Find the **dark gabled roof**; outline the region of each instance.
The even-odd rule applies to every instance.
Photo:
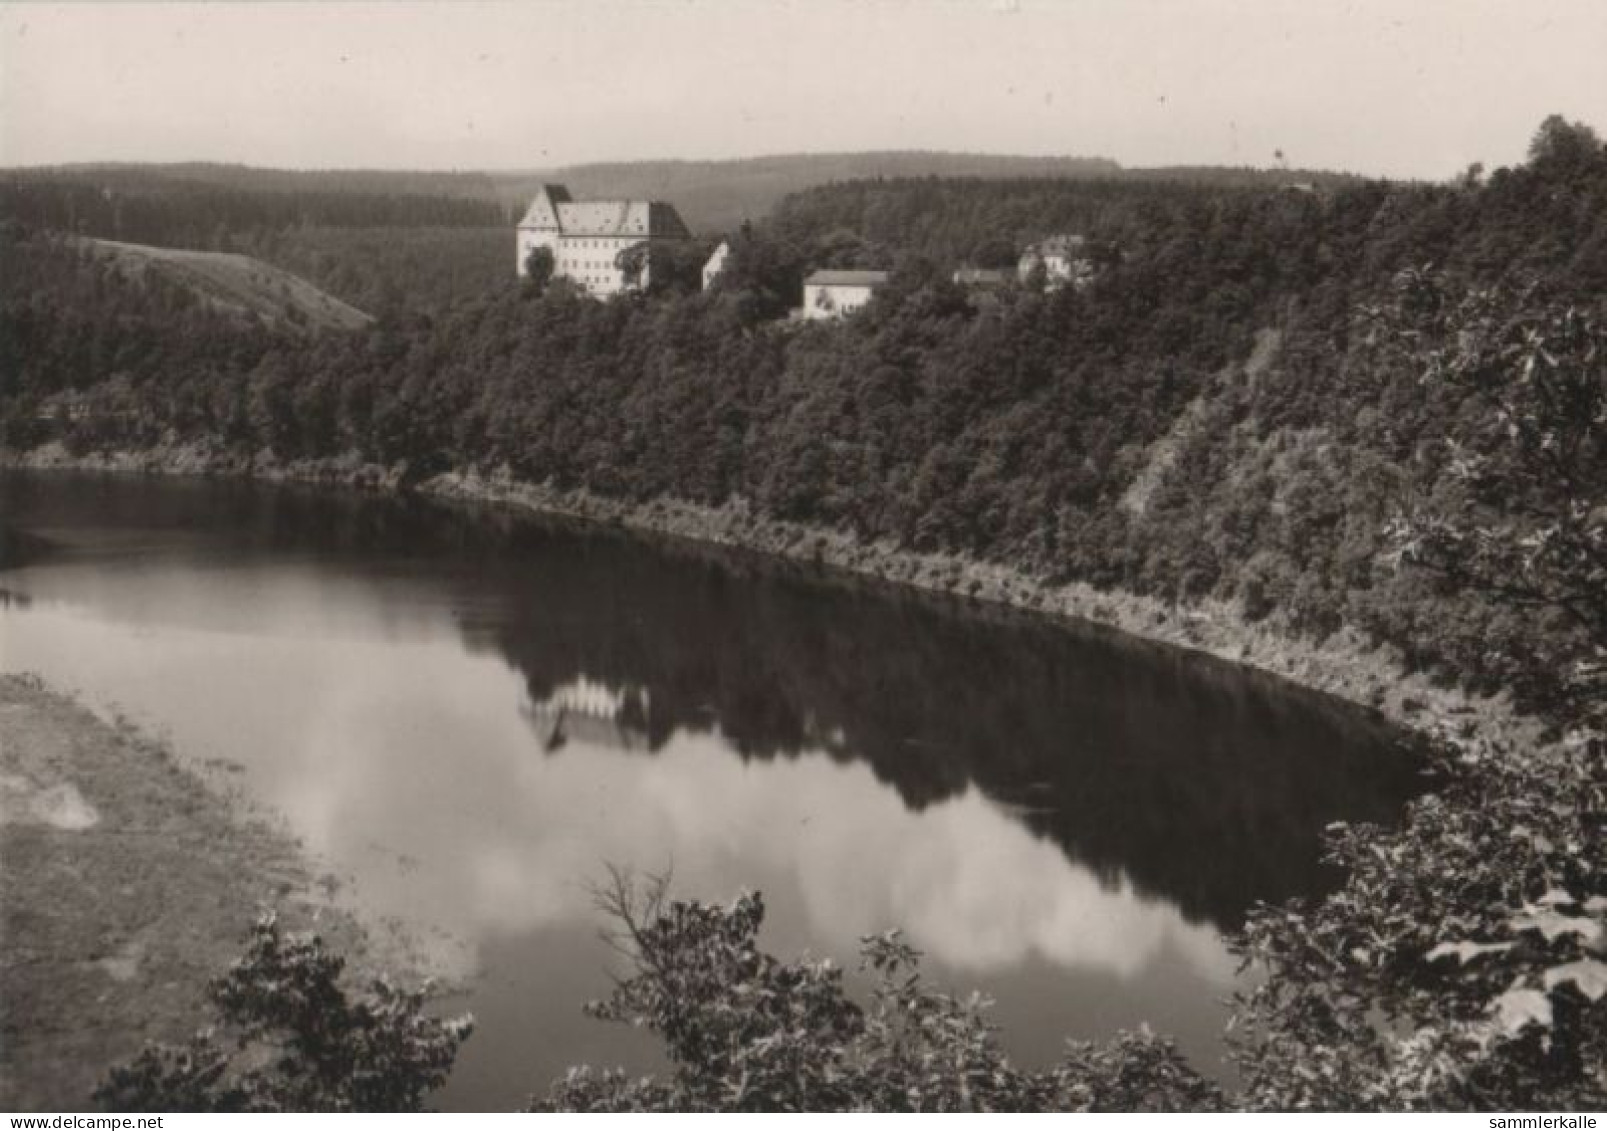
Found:
[[[871,270],[821,270],[813,273],[804,280],[805,285],[825,285],[878,286],[886,283],[889,277],[888,272]]]
[[[530,227],[544,229],[551,229],[557,225],[558,216],[557,207],[572,200],[566,186],[555,184],[544,184],[540,188],[519,223],[519,228]]]
[[[562,203],[557,208],[561,233],[565,236],[612,236],[635,235],[686,238],[690,233],[673,206],[659,202],[639,201],[585,201]]]
[[[638,235],[672,238],[688,238],[691,233],[672,205],[663,202],[640,200],[574,201],[562,185],[544,185],[519,223],[519,227],[558,231],[563,236],[613,237]]]

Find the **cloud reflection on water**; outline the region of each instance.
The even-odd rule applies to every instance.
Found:
[[[1330,819],[1387,820],[1416,786],[1411,766],[1366,719],[1271,681],[1150,646],[863,588],[823,585],[740,561],[407,500],[327,497],[226,485],[0,477],[0,512],[49,545],[3,574],[10,601],[0,603],[0,667],[38,671],[169,735],[184,756],[240,762],[247,792],[286,822],[376,921],[397,920],[449,976],[479,968],[468,1002],[486,1024],[452,1084],[464,1106],[509,1103],[577,1056],[632,1056],[628,1037],[598,1035],[576,1004],[607,989],[588,884],[610,863],[649,872],[673,866],[677,892],[723,901],[745,886],[767,895],[766,945],[851,961],[860,934],[898,925],[930,956],[937,983],[995,991],[1013,1055],[1042,1059],[1068,1034],[1093,1037],[1148,1021],[1208,1058],[1220,1051],[1221,995],[1234,976],[1219,936],[1252,901],[1321,890],[1318,832]]]
[[[609,862],[652,872],[672,862],[679,890],[722,900],[741,887],[759,887],[778,905],[796,904],[808,921],[799,945],[846,958],[864,932],[900,924],[916,944],[950,968],[984,975],[1033,957],[1131,978],[1169,945],[1212,981],[1228,981],[1232,971],[1213,928],[1189,923],[1165,904],[1104,883],[973,788],[916,813],[864,766],[817,755],[771,763],[733,759],[717,734],[679,734],[652,759],[576,740],[552,755],[541,750],[527,723],[522,682],[505,664],[452,647],[449,639],[376,642],[339,637],[265,636],[103,620],[59,607],[38,607],[5,615],[6,666],[44,671],[163,723],[181,750],[200,756],[223,754],[245,762],[253,788],[337,874],[355,877],[355,894],[375,913],[407,922],[423,935],[441,924],[468,935],[596,924],[586,882]],[[181,690],[205,685],[202,698]]]

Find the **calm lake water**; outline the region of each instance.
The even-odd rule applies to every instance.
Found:
[[[606,993],[611,962],[587,888],[608,866],[672,872],[677,893],[724,901],[745,887],[765,893],[771,948],[853,960],[858,936],[897,925],[925,952],[935,981],[991,994],[1015,1057],[1046,1065],[1066,1037],[1099,1037],[1144,1023],[1176,1035],[1201,1066],[1216,1071],[1235,964],[1221,941],[1253,902],[1321,891],[1333,879],[1319,863],[1319,831],[1333,819],[1392,821],[1419,781],[1391,733],[1363,714],[1249,672],[1155,646],[619,535],[421,501],[354,498],[242,485],[69,476],[0,475],[0,669],[32,671],[167,736],[185,758],[230,762],[247,794],[284,817],[353,905],[417,942],[480,1020],[441,1106],[510,1109],[576,1061],[655,1068],[652,1044],[636,1032],[582,1018],[580,1004]]]

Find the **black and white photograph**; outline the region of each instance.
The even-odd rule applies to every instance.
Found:
[[[1603,0],[0,0],[0,1106],[15,1127],[184,1128],[193,1113],[742,1113],[1463,1113],[1463,1127],[1596,1128],[1607,1102],[1607,12]]]

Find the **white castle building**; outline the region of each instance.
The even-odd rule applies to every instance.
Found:
[[[524,277],[531,252],[542,247],[552,252],[554,278],[566,278],[593,296],[605,297],[632,289],[645,289],[650,281],[651,248],[662,243],[690,239],[691,233],[672,205],[655,201],[574,201],[563,185],[544,185],[517,226],[517,274]],[[645,244],[640,271],[634,270],[624,253]]]

